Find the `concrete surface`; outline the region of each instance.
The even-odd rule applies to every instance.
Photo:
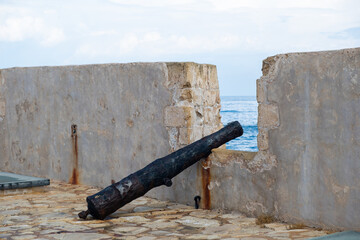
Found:
[[[290,230],[290,225],[275,222],[262,225],[256,225],[256,219],[247,217],[238,213],[230,213],[214,210],[197,210],[190,206],[156,200],[146,197],[142,197],[128,204],[104,220],[88,219],[84,221],[78,218],[77,214],[86,208],[85,196],[96,193],[99,189],[82,185],[72,185],[52,180],[51,186],[21,190],[0,191],[0,239],[65,239],[69,240],[88,239],[143,239],[173,239],[241,239],[245,240],[306,239],[313,237],[326,235],[326,232],[306,227]]]
[[[49,179],[33,177],[31,176],[27,176],[10,173],[4,172],[0,172],[0,190],[12,189],[23,188],[33,187],[40,186],[48,185],[50,184],[50,180]]]
[[[277,165],[275,174],[276,179],[268,189],[268,197],[272,196],[274,201],[274,210],[270,210],[276,216],[285,221],[292,222],[303,222],[308,225],[353,230],[360,230],[360,136],[360,48],[335,51],[283,54],[268,58],[263,62],[263,76],[258,82],[259,122],[259,151],[266,156],[274,156]],[[274,176],[273,172],[263,172],[270,176]]]

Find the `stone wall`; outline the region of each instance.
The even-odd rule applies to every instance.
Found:
[[[202,65],[191,63],[167,63],[168,73],[168,78],[166,86],[171,93],[171,104],[164,109],[164,124],[169,134],[169,141],[172,151],[179,149],[197,140],[218,130],[222,127],[220,113],[220,103],[219,88],[216,67],[212,65]],[[194,205],[194,197],[198,195],[203,196],[207,191],[208,184],[207,171],[204,166],[204,161],[201,161],[175,177],[171,188],[162,187],[154,189],[148,193],[148,195],[159,199],[169,200],[187,204]],[[208,199],[203,197],[201,205],[203,207],[210,208]]]
[[[172,92],[172,103],[165,108],[165,125],[170,135],[170,142],[172,150],[176,150],[218,130],[222,127],[220,119],[220,103],[219,88],[216,67],[212,65],[202,65],[191,63],[167,63],[168,71],[168,77],[167,88]]]
[[[273,196],[273,208],[268,211],[282,220],[289,222],[300,222],[313,226],[360,230],[360,165],[360,48],[336,51],[304,53],[283,54],[268,58],[263,63],[263,76],[257,82],[257,96],[259,104],[259,130],[258,143],[260,152],[270,163],[276,165],[275,180],[268,191],[269,196]],[[274,174],[267,171],[266,176]]]
[[[219,92],[215,66],[190,63],[135,63],[79,66],[0,69],[0,144],[1,170],[52,178],[76,183],[80,182],[102,187],[109,185],[112,180],[118,180],[143,167],[155,159],[166,155],[221,128]],[[237,210],[252,216],[266,214],[291,223],[303,223],[308,225],[327,228],[360,230],[360,174],[360,72],[360,48],[339,51],[284,54],[266,58],[263,63],[263,75],[257,82],[257,97],[259,105],[258,128],[258,145],[259,151],[255,153],[217,149],[207,158],[175,177],[171,188],[161,187],[150,191],[148,195],[156,198],[175,201],[193,205],[194,195],[202,196],[201,207]],[[76,134],[72,133],[76,124]]]
[[[263,62],[263,75],[257,82],[258,118],[258,153],[224,150],[214,150],[207,160],[207,165],[210,178],[208,185],[211,207],[234,210],[238,210],[251,216],[270,215],[290,223],[302,223],[309,226],[345,230],[360,230],[360,148],[360,48],[337,51],[283,54],[267,58]]]
[[[133,63],[129,64],[117,64],[0,69],[0,159],[0,170],[51,178],[76,183],[81,183],[104,187],[110,184],[112,180],[116,181],[145,166],[150,162],[217,130],[221,127],[219,112],[220,108],[219,90],[215,66],[190,63]],[[193,198],[201,189],[201,177],[198,166],[194,166],[175,178],[173,188],[162,187],[148,194],[159,198],[179,201],[193,204]]]

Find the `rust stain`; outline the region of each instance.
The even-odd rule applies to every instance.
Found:
[[[75,184],[75,185],[79,183],[78,178],[78,172],[76,168],[74,168],[72,174],[70,181],[71,184]]]
[[[207,157],[201,164],[201,168],[202,186],[202,199],[201,197],[202,207],[204,209],[210,209],[211,207],[211,196],[209,188],[210,183],[211,179],[210,162]]]
[[[69,183],[74,184],[79,184],[79,180],[78,161],[78,152],[77,133],[77,125],[72,125],[71,128],[72,146],[73,150],[72,148],[74,158],[73,159],[73,168],[72,173],[70,178]]]

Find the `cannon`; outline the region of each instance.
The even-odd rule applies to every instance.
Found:
[[[200,160],[210,155],[212,149],[220,146],[233,139],[242,135],[243,131],[242,127],[238,121],[230,123],[218,131],[199,140],[164,157],[155,160],[143,168],[121,180],[105,188],[99,192],[86,198],[88,206],[88,210],[80,212],[78,216],[85,220],[89,213],[96,219],[103,219],[107,216],[133,200],[144,195],[153,188],[163,185],[170,187],[172,183],[171,179],[186,169]]]

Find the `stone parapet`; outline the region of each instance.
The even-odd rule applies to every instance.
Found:
[[[104,187],[127,176],[145,166],[151,162],[216,131],[221,128],[219,87],[217,79],[216,65],[185,63],[147,63],[105,64],[74,66],[15,68],[0,70],[0,156],[0,170],[35,176],[51,178],[76,184],[82,183],[100,187]],[[174,178],[172,188],[159,188],[148,193],[153,197],[191,204],[195,195],[201,191],[201,166],[196,164]]]
[[[221,149],[214,149],[207,160],[211,174],[210,181],[207,187],[210,193],[211,201],[211,207],[230,210],[237,210],[251,216],[270,215],[274,210],[274,203],[272,194],[276,181],[274,160],[256,152],[250,152]]]
[[[178,139],[171,142],[176,144],[171,145],[172,150],[176,150],[189,144],[205,136],[218,130],[222,127],[220,113],[220,102],[219,87],[217,79],[216,65],[198,64],[188,62],[186,63],[166,63],[168,70],[168,81],[166,85],[170,92],[172,92],[172,100],[170,105],[165,108],[165,117],[164,121],[171,139]]]
[[[360,192],[360,188],[356,183],[360,181],[358,172],[359,166],[360,147],[358,139],[360,122],[359,120],[360,106],[359,102],[360,48],[335,51],[282,54],[267,58],[263,62],[263,76],[257,80],[258,120],[258,144],[259,152],[252,154],[226,150],[222,151],[216,150],[209,156],[207,165],[211,174],[211,182],[207,185],[211,199],[211,206],[214,207],[239,210],[251,216],[269,215],[290,223],[301,223],[315,227],[344,230],[360,230],[360,214],[357,200]]]
[[[272,187],[268,189],[266,201],[273,200],[273,206],[271,214],[282,220],[289,222],[301,222],[311,226],[338,229],[360,230],[360,209],[357,204],[360,188],[355,183],[360,181],[358,173],[360,151],[358,137],[360,130],[358,122],[360,110],[359,98],[360,68],[360,48],[335,51],[281,54],[263,60],[263,75],[257,82],[257,99],[259,104],[258,133],[258,143],[259,151],[252,163],[266,169],[276,169],[269,171],[263,172],[264,176],[276,176]],[[263,199],[260,204],[265,204]]]

